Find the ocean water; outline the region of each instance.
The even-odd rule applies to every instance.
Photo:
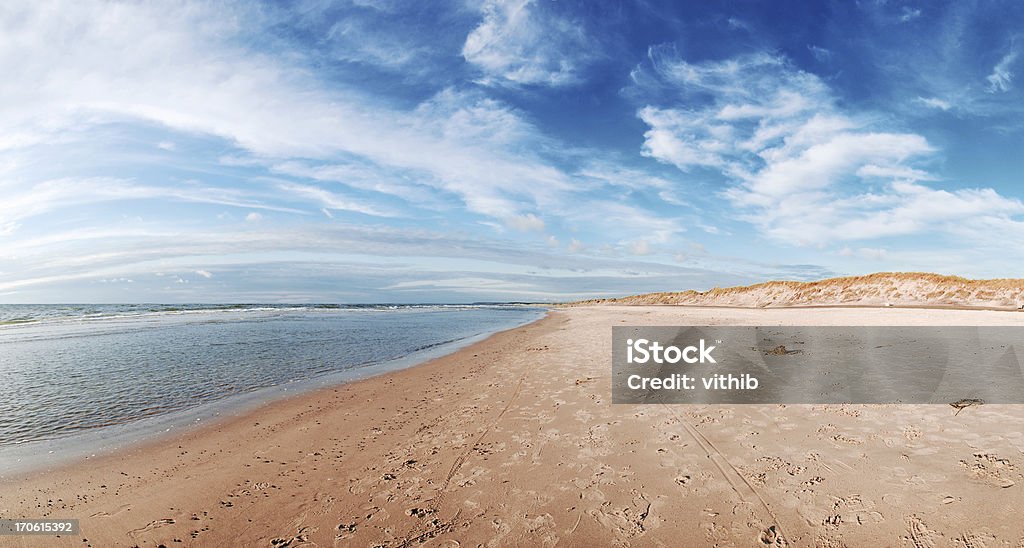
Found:
[[[335,380],[388,363],[407,365],[434,356],[491,333],[527,323],[543,316],[543,309],[521,306],[405,306],[173,305],[0,305],[0,458],[8,448],[19,447],[21,455],[32,455],[31,446],[136,423],[162,428],[167,422],[153,419],[181,416],[215,402],[241,401],[246,394],[292,385],[315,386],[317,379]]]

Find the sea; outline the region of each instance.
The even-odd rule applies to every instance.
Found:
[[[545,309],[522,305],[333,305],[230,304],[226,305],[86,305],[0,305],[0,477],[77,458],[85,458],[138,441],[187,428],[285,396],[406,367],[452,352],[494,333],[529,323],[543,316]]]

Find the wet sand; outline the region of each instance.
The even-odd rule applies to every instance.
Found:
[[[206,546],[597,545],[1000,546],[1024,544],[1024,430],[1024,406],[984,405],[957,411],[949,406],[871,405],[611,405],[610,400],[611,325],[1024,325],[1024,313],[911,309],[745,309],[607,306],[558,309],[537,323],[499,334],[451,355],[414,368],[298,396],[181,436],[0,483],[0,517],[81,518],[82,536],[57,539],[66,546]],[[0,546],[52,546],[54,537],[0,537]]]

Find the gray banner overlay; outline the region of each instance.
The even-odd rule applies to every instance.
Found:
[[[672,327],[621,327],[613,327],[613,403],[949,403],[976,400],[980,403],[1024,403],[1024,371],[1020,360],[1024,353],[1024,327],[768,327],[704,326]]]

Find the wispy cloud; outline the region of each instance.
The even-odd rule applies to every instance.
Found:
[[[926,269],[932,265],[972,272],[1004,270],[1010,244],[1024,241],[1014,152],[1022,119],[1015,41],[1024,10],[1013,6],[933,9],[871,2],[806,14],[828,32],[803,33],[790,19],[772,19],[749,7],[561,3],[530,0],[420,4],[386,1],[278,3],[184,1],[177,4],[43,1],[0,6],[0,128],[0,292],[27,299],[89,294],[98,300],[148,294],[174,299],[345,298],[387,294],[427,299],[440,292],[468,299],[666,289],[779,276],[810,277],[859,266]],[[651,36],[678,39],[673,45],[650,45]]]
[[[838,107],[827,85],[814,75],[796,69],[787,59],[763,53],[717,62],[691,63],[663,52],[652,52],[650,69],[675,88],[688,106],[645,106],[637,114],[650,128],[646,134],[643,153],[687,171],[699,168],[717,171],[731,184],[723,193],[742,213],[742,218],[758,227],[764,235],[780,242],[803,245],[917,234],[938,230],[952,232],[960,223],[975,223],[1024,213],[1024,204],[990,189],[937,190],[920,183],[936,178],[917,166],[927,161],[937,150],[918,134],[893,132],[876,127],[870,117],[847,113]],[[698,109],[693,106],[700,96],[704,98]]]
[[[481,7],[482,21],[467,37],[462,52],[465,59],[483,72],[481,82],[491,85],[530,85],[561,86],[577,83],[582,77],[582,72],[596,55],[597,42],[587,36],[583,23],[563,17],[549,9],[544,10],[536,0],[486,0]]]
[[[372,216],[388,217],[397,215],[397,213],[385,211],[375,206],[359,202],[322,188],[313,186],[288,183],[280,183],[277,188],[303,199],[308,199],[329,210],[339,210],[350,211]]]
[[[247,197],[245,192],[228,188],[186,186],[170,187],[149,186],[129,180],[104,177],[90,178],[64,178],[44,181],[27,185],[8,185],[6,197],[0,204],[0,220],[7,226],[14,226],[14,221],[26,219],[63,208],[105,202],[143,200],[163,200],[220,205],[242,208],[267,210],[291,213],[304,213],[299,209],[259,202]]]
[[[899,21],[905,23],[911,21],[920,17],[922,13],[920,9],[914,8],[907,6],[903,6],[901,12],[899,16]]]
[[[1017,58],[1018,54],[1016,51],[1011,51],[1004,56],[993,68],[991,73],[986,77],[989,92],[1006,92],[1010,90],[1014,76],[1014,74],[1011,68]]]
[[[916,101],[924,106],[937,109],[944,111],[950,110],[953,106],[950,102],[936,97],[917,97]]]

